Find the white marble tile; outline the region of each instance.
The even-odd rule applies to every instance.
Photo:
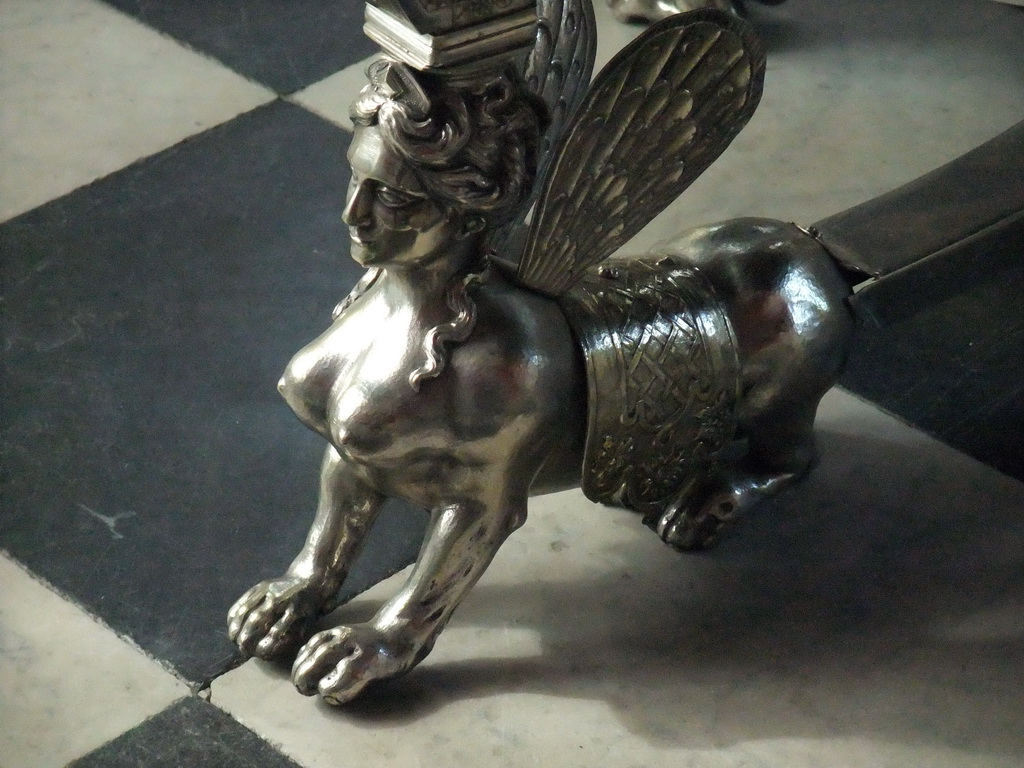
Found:
[[[36,0],[2,0],[0,7],[0,209],[0,221],[16,215],[272,99],[274,94],[96,0],[63,0],[49,3]]]
[[[188,692],[187,686],[108,628],[36,580],[5,556],[0,554],[0,687],[0,766],[7,768],[58,768],[92,750],[158,712]]]
[[[685,228],[739,216],[768,216],[807,225],[897,187],[953,159],[1015,124],[1024,117],[1024,61],[1020,42],[1024,37],[1024,13],[999,4],[967,1],[923,4],[914,0],[898,0],[865,8],[863,4],[830,0],[791,0],[776,8],[749,3],[755,27],[767,42],[768,63],[763,100],[752,120],[717,162],[687,191],[623,250],[636,254]]]
[[[368,66],[377,56],[375,55],[348,67],[288,97],[292,101],[349,131],[354,130],[349,114],[349,106],[359,92],[366,84],[367,80],[365,72]]]
[[[1024,486],[947,448],[847,394],[835,390],[826,397],[820,419],[823,463],[808,481],[749,517],[713,554],[684,556],[668,549],[631,514],[590,504],[577,491],[534,499],[527,524],[509,540],[421,667],[377,697],[339,712],[298,695],[282,669],[252,661],[213,683],[212,700],[309,768],[343,765],[606,766],[834,768],[958,768],[1019,765],[1024,752],[1024,666]],[[360,620],[399,586],[400,574],[340,611],[339,619]]]

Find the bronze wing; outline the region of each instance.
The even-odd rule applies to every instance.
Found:
[[[584,271],[621,247],[682,192],[719,156],[750,118],[761,96],[765,64],[764,50],[746,22],[732,15],[712,9],[676,15],[652,26],[625,48],[601,71],[556,146],[551,171],[544,184],[515,278],[519,284],[551,296],[560,296],[579,280]]]
[[[527,87],[547,104],[551,121],[541,142],[536,179],[543,179],[553,158],[553,150],[567,122],[578,108],[590,84],[596,50],[596,27],[591,0],[537,0],[538,19],[535,44],[524,65],[523,76]],[[523,221],[540,192],[539,183],[513,222],[495,231],[489,239],[488,248],[504,259],[517,256],[521,251],[526,232]]]
[[[538,21],[536,43],[527,62],[524,74],[527,86],[548,104],[551,122],[543,140],[537,178],[544,178],[552,150],[567,121],[577,109],[588,89],[592,74],[596,49],[596,27],[590,0],[538,0]]]

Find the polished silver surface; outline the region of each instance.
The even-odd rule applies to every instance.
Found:
[[[653,516],[680,505],[682,499],[700,491],[717,469],[719,455],[734,438],[737,401],[741,393],[738,350],[729,319],[712,286],[699,271],[668,256],[609,259],[582,279],[561,301],[584,353],[589,387],[587,436],[581,489],[592,500],[624,507]]]
[[[725,11],[737,12],[737,4],[729,0],[607,0],[607,4],[613,15],[619,21],[625,23],[652,23],[680,13],[706,8],[712,8]]]
[[[671,545],[689,550],[712,544],[722,524],[804,474],[814,461],[812,426],[817,402],[839,372],[851,323],[843,302],[848,290],[821,244],[793,225],[750,218],[692,231],[638,263],[600,262],[674,198],[723,150],[751,115],[760,94],[765,57],[744,23],[729,14],[703,10],[655,24],[611,62],[553,141],[551,172],[535,186],[551,104],[580,89],[580,78],[561,78],[549,93],[511,68],[448,77],[425,75],[387,57],[369,69],[370,82],[353,105],[352,180],[344,215],[352,236],[352,257],[370,271],[336,310],[333,325],[292,359],[278,388],[303,423],[329,441],[321,474],[320,503],[305,545],[285,574],[254,586],[229,613],[229,634],[245,653],[270,658],[301,646],[291,674],[298,690],[336,704],[351,700],[372,683],[404,673],[427,655],[456,607],[508,536],[526,520],[528,496],[580,484],[592,498],[634,508]],[[311,622],[327,612],[386,497],[398,497],[432,512],[424,544],[406,584],[368,622],[309,635]],[[517,268],[506,270],[487,247],[493,231],[521,219],[538,185],[542,193]],[[591,44],[570,39],[565,48],[582,62]],[[568,2],[557,13],[578,13]]]
[[[657,22],[673,15],[707,8],[731,12],[743,16],[745,9],[745,0],[607,0],[607,4],[614,18],[618,21],[629,24],[645,24]],[[769,5],[778,5],[786,0],[751,0]]]
[[[739,454],[719,464],[709,482],[665,508],[660,515],[648,514],[644,520],[668,543],[681,549],[703,548],[716,540],[722,525],[734,522],[745,510],[803,477],[817,460],[813,430],[818,403],[840,374],[855,324],[845,302],[850,290],[829,253],[797,225],[767,219],[743,218],[691,230],[653,249],[697,271],[711,287],[730,323],[739,362],[739,395],[735,413]]]
[[[580,108],[558,142],[557,158],[543,184],[526,247],[517,267],[516,282],[553,297],[564,294],[586,271],[624,245],[693,182],[721,154],[752,115],[761,97],[765,60],[763,49],[745,21],[711,10],[673,16],[652,27],[616,55],[596,77]]]
[[[567,123],[576,113],[590,85],[596,52],[596,24],[590,0],[537,0],[537,35],[536,42],[523,67],[523,78],[528,89],[544,101],[547,108],[548,125],[542,136],[537,161],[536,178],[545,178],[550,165],[556,158],[555,149]],[[525,218],[541,192],[537,184],[513,221],[491,230],[486,245],[492,259],[508,270],[515,270],[522,248],[522,238],[526,235]]]
[[[440,33],[421,32],[409,18],[405,6],[415,14],[418,9],[421,14],[430,10],[415,2],[376,2],[370,1],[366,8],[364,32],[389,55],[421,70],[449,69],[463,65],[477,66],[485,62],[489,65],[498,64],[531,47],[535,38],[536,15],[529,2],[507,2],[494,4],[491,8],[502,13],[467,15],[464,25],[445,28],[443,19],[435,19],[431,27],[441,28]]]

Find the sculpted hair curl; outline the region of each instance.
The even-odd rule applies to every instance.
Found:
[[[548,122],[546,104],[523,86],[520,76],[509,70],[484,81],[452,86],[442,78],[404,68],[400,74],[417,92],[388,93],[389,88],[373,78],[352,106],[351,116],[355,125],[377,125],[386,144],[395,150],[408,164],[429,194],[448,208],[479,216],[490,226],[502,225],[513,217],[533,187],[541,136]]]

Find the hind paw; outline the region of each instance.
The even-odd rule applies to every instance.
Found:
[[[804,467],[800,471],[769,474],[735,470],[725,473],[702,491],[671,506],[660,515],[650,515],[643,521],[669,545],[679,550],[688,551],[707,549],[717,544],[722,530],[733,524],[752,507],[786,489],[806,475],[809,467]]]
[[[720,533],[723,528],[734,523],[738,519],[742,504],[735,491],[729,489],[712,494],[696,505],[673,506],[659,516],[653,515],[644,519],[645,524],[657,533],[662,540],[679,551],[697,551],[711,548],[718,542]]]

